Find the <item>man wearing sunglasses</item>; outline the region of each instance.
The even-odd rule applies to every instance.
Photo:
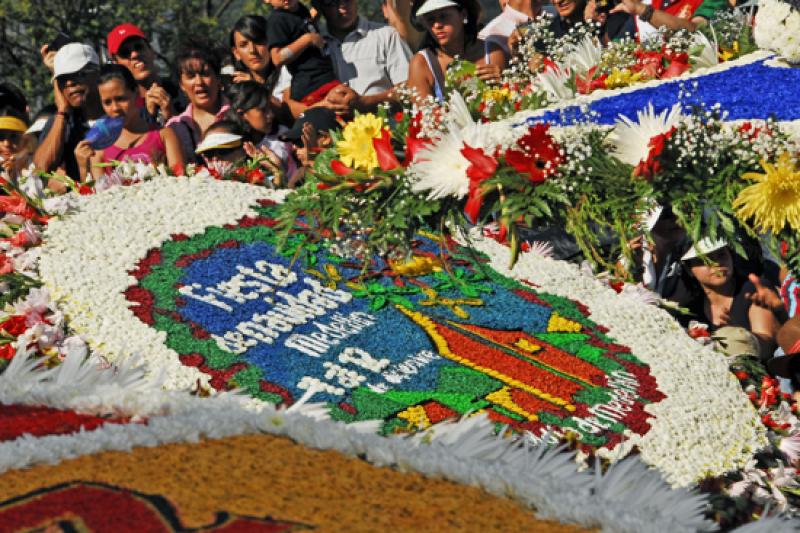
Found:
[[[89,121],[98,118],[102,113],[97,92],[97,77],[99,70],[98,56],[91,46],[80,43],[71,43],[62,47],[55,56],[53,81],[54,99],[57,110],[55,115],[46,124],[40,136],[40,143],[34,155],[34,163],[38,169],[48,172],[62,170],[73,179],[79,179],[80,175],[78,165],[74,153],[75,148],[89,130]]]
[[[169,78],[160,79],[155,61],[157,55],[148,42],[144,33],[139,27],[130,23],[124,23],[115,27],[107,36],[107,47],[110,55],[114,62],[128,68],[139,86],[139,106],[147,111],[147,121],[153,124],[162,125],[170,118],[176,114],[180,107],[178,87]]]

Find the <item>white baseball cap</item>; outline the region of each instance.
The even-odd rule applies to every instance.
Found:
[[[417,10],[416,15],[418,17],[431,12],[450,7],[461,7],[458,3],[451,0],[428,0]]]
[[[684,255],[680,260],[685,261],[710,254],[729,245],[724,240],[705,237],[692,246]]]
[[[222,149],[237,148],[242,145],[242,136],[235,134],[219,132],[208,134],[196,148],[195,153],[199,154],[214,149]]]
[[[41,117],[34,122],[25,132],[27,134],[36,134],[42,132],[47,122],[49,117]]]
[[[89,64],[99,66],[99,59],[97,54],[91,46],[81,43],[69,43],[61,48],[57,53],[54,60],[54,79],[60,76],[76,73]]]

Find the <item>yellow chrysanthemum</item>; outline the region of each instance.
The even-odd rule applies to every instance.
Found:
[[[640,81],[643,75],[642,71],[634,73],[627,69],[621,70],[614,68],[610,74],[606,77],[605,84],[606,88],[610,89],[626,87]]]
[[[503,102],[504,101],[511,100],[512,96],[512,93],[509,88],[504,87],[502,88],[494,88],[484,91],[483,96],[483,101]]]
[[[795,165],[790,154],[786,151],[778,159],[777,164],[772,164],[762,161],[761,165],[766,170],[764,174],[752,172],[743,174],[743,178],[757,182],[743,189],[735,200],[733,205],[739,217],[745,219],[752,219],[757,227],[764,231],[780,232],[787,223],[792,230],[800,230],[800,171]]]
[[[384,126],[383,119],[373,114],[364,114],[358,116],[344,128],[342,134],[343,138],[337,143],[336,148],[339,153],[341,162],[352,168],[368,171],[378,167],[377,154],[372,143],[372,139],[381,137],[381,132]]]

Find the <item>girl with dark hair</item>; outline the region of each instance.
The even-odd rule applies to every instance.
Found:
[[[180,87],[187,96],[189,103],[184,112],[171,118],[166,125],[177,134],[186,162],[203,163],[194,152],[209,126],[222,118],[229,108],[222,94],[222,80],[220,72],[221,67],[220,58],[212,46],[200,40],[192,39],[182,46],[177,57]]]
[[[253,81],[246,81],[232,86],[229,91],[230,109],[227,116],[239,124],[244,134],[245,142],[244,148],[250,157],[259,159],[264,162],[277,178],[284,176],[291,177],[297,169],[290,143],[284,141],[279,138],[279,129],[275,119],[275,114],[268,89],[262,85]],[[286,183],[274,183],[279,186]]]
[[[506,64],[506,58],[502,49],[478,38],[478,20],[482,11],[476,0],[415,0],[412,7],[412,22],[427,31],[421,50],[412,58],[409,68],[408,85],[416,90],[417,96],[421,98],[433,96],[440,101],[444,101],[444,73],[456,57],[473,62],[477,65],[476,74],[482,81],[499,81],[501,73]]]
[[[267,43],[266,19],[258,15],[247,15],[238,19],[230,33],[229,42],[231,52],[237,63],[237,68],[232,79],[234,83],[249,80],[264,84],[270,82],[272,75],[277,70],[273,68]]]
[[[157,165],[165,162],[177,173],[182,173],[184,162],[178,139],[174,132],[166,128],[162,129],[150,124],[144,117],[142,109],[137,103],[139,91],[136,81],[128,68],[117,64],[108,64],[101,67],[98,82],[98,88],[101,104],[108,117],[124,117],[123,129],[114,144],[102,150],[95,151],[86,140],[80,142],[75,149],[75,154],[79,167],[81,180],[85,180],[90,172],[96,179],[104,172],[103,168],[96,166],[97,163],[107,163],[113,161],[130,161]]]

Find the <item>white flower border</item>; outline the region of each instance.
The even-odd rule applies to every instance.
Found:
[[[161,246],[173,233],[200,234],[206,227],[231,223],[252,212],[251,205],[261,198],[281,199],[283,193],[235,183],[196,178],[166,178],[128,187],[121,187],[83,200],[79,212],[51,222],[45,233],[39,273],[73,326],[94,350],[117,364],[132,356],[141,356],[152,375],[162,371],[166,390],[186,390],[199,379],[204,382],[209,378],[197,370],[180,364],[178,354],[164,346],[165,335],[142,323],[130,310],[122,292],[136,281],[126,273],[152,248]],[[495,241],[475,239],[478,249],[489,254],[494,268],[517,278],[528,278],[549,292],[578,299],[591,308],[593,320],[610,328],[613,337],[632,348],[634,353],[649,365],[667,399],[649,408],[654,416],[651,429],[645,437],[632,436],[616,450],[613,459],[625,456],[635,444],[640,447],[642,459],[661,470],[670,484],[686,487],[706,474],[720,474],[743,466],[754,451],[768,444],[760,420],[728,368],[724,357],[693,342],[672,319],[660,310],[624,299],[569,264],[524,254],[513,272],[506,272],[509,250]],[[97,220],[107,220],[107,225],[97,225]]]
[[[197,380],[207,384],[209,377],[198,370],[182,365],[176,352],[165,347],[166,335],[142,323],[130,310],[123,292],[137,280],[128,274],[151,248],[160,248],[174,233],[200,234],[208,227],[234,223],[243,216],[256,214],[252,207],[260,199],[280,201],[287,193],[235,182],[226,182],[200,177],[165,178],[125,187],[119,187],[80,199],[77,212],[51,222],[44,234],[39,267],[40,277],[64,312],[72,329],[85,338],[92,350],[116,362],[131,356],[142,356],[151,369],[165,372],[167,376],[165,386],[172,390],[190,389]]]

